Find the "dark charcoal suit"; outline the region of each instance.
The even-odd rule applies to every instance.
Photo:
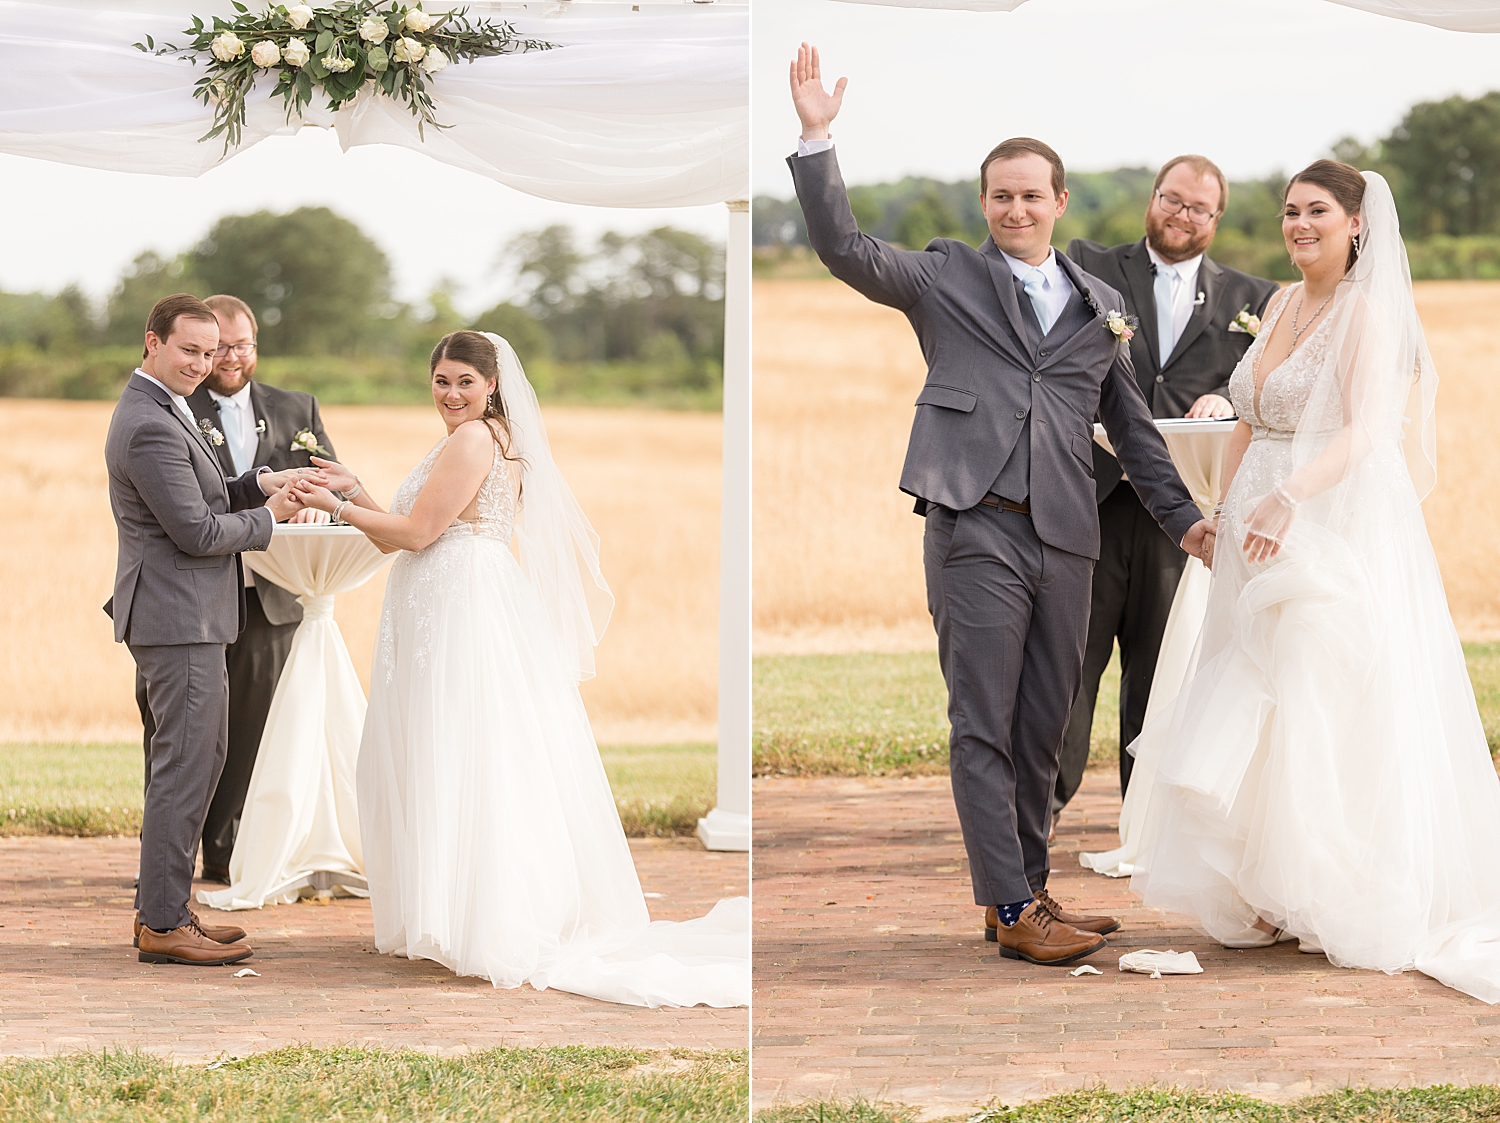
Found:
[[[1102,543],[1093,578],[1091,611],[1081,687],[1069,718],[1053,800],[1054,814],[1075,795],[1086,766],[1099,681],[1117,638],[1121,653],[1120,726],[1120,778],[1122,795],[1127,786],[1134,758],[1124,749],[1140,734],[1164,630],[1187,555],[1159,529],[1131,488],[1117,487],[1123,474],[1119,461],[1095,444],[1093,453]],[[1155,418],[1181,418],[1205,393],[1228,397],[1228,379],[1254,337],[1227,329],[1243,307],[1260,316],[1277,284],[1224,267],[1205,256],[1200,263],[1196,284],[1204,303],[1197,305],[1163,367],[1161,363],[1152,265],[1144,240],[1108,249],[1091,241],[1073,240],[1067,254],[1085,270],[1122,292],[1127,310],[1141,321],[1130,348],[1137,380]]]
[[[951,775],[978,905],[1021,902],[1046,883],[1049,811],[1063,729],[1079,682],[1087,623],[1089,580],[1099,544],[1091,448],[1093,417],[1101,414],[1143,498],[1177,541],[1202,517],[1177,475],[1134,377],[1128,352],[1105,326],[1104,310],[1123,308],[1121,296],[1058,254],[1059,264],[1077,291],[1046,337],[1001,253],[989,239],[978,251],[956,240],[936,239],[923,251],[904,251],[862,234],[854,221],[833,150],[789,159],[811,244],[832,273],[871,299],[904,311],[916,332],[928,364],[900,484],[927,517],[924,555],[929,599],[949,694]],[[1030,503],[1030,516],[980,504],[991,491]]]
[[[207,812],[202,833],[203,864],[227,869],[272,698],[304,611],[294,595],[259,575],[253,575],[253,584],[245,589],[245,624],[239,638],[227,646],[225,654],[229,686],[228,735],[226,759]],[[251,382],[250,397],[256,419],[266,422],[253,458],[253,467],[268,466],[274,471],[311,466],[310,453],[290,448],[296,433],[309,428],[332,459],[334,450],[323,429],[315,396]],[[196,418],[222,431],[219,405],[203,384],[187,400]],[[155,726],[146,702],[143,677],[137,675],[137,697],[148,746]],[[226,477],[237,475],[227,441],[212,448]]]

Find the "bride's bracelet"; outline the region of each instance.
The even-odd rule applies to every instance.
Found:
[[[354,489],[347,491],[343,493],[344,498],[348,500],[355,500],[362,491],[362,481],[356,476],[356,485]]]
[[[1213,509],[1213,514],[1216,518],[1221,515],[1225,507],[1224,502],[1218,502]]]
[[[1277,484],[1272,490],[1272,495],[1289,510],[1294,510],[1299,506],[1299,501],[1293,498],[1285,489],[1281,484]]]
[[[343,510],[348,504],[348,500],[343,500],[336,505],[332,513],[332,521],[336,524],[342,523],[341,515]]]

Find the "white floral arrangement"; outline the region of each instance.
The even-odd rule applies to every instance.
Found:
[[[215,447],[222,446],[225,442],[225,438],[222,432],[207,419],[200,419],[199,424],[199,428]]]
[[[1236,315],[1229,325],[1227,331],[1248,334],[1253,338],[1257,335],[1261,325],[1261,321],[1259,317],[1250,313],[1247,303]]]
[[[1135,330],[1139,327],[1139,321],[1135,316],[1120,312],[1112,310],[1105,312],[1106,326],[1121,341],[1128,342],[1133,338]]]
[[[303,428],[297,432],[292,441],[289,450],[293,452],[302,451],[313,453],[325,458],[329,456],[328,450],[319,444],[315,435],[309,428]]]
[[[192,38],[186,48],[164,43],[159,49],[151,36],[133,45],[142,51],[180,55],[195,63],[206,54],[208,72],[194,85],[194,97],[215,108],[214,126],[201,140],[224,134],[226,152],[239,143],[246,115],[246,97],[261,76],[276,76],[274,93],[283,97],[288,121],[301,114],[317,89],[329,98],[329,108],[336,111],[367,87],[406,104],[418,119],[419,135],[424,125],[439,127],[429,86],[432,78],[454,61],[553,48],[556,44],[519,37],[510,23],[467,19],[467,9],[435,13],[394,0],[338,0],[330,6],[316,7],[306,3],[272,4],[258,17],[236,0],[234,20],[213,17],[210,25],[197,15],[184,33]]]

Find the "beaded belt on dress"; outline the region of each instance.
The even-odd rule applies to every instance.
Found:
[[[1259,439],[1266,439],[1288,441],[1293,440],[1296,434],[1292,431],[1278,430],[1260,426],[1252,425],[1252,440]]]

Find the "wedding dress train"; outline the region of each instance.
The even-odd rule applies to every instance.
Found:
[[[1258,501],[1299,467],[1310,421],[1329,433],[1328,414],[1360,415],[1360,402],[1337,402],[1364,378],[1344,354],[1355,291],[1268,376],[1256,402],[1253,367],[1289,297],[1280,304],[1230,379],[1230,398],[1254,434],[1224,501],[1206,616],[1187,683],[1130,747],[1138,757],[1117,852],[1080,856],[1090,869],[1132,875],[1132,888],[1149,905],[1196,916],[1209,936],[1227,939],[1261,917],[1324,949],[1333,964],[1395,973],[1414,968],[1490,1003],[1500,998],[1500,791],[1398,427],[1382,429],[1325,498],[1304,502],[1276,559],[1251,565],[1242,551],[1246,520]],[[1372,181],[1377,207],[1390,196]],[[1431,362],[1421,344],[1415,369]]]
[[[509,545],[516,522],[518,466],[497,451],[478,495],[478,521],[457,521],[427,548],[396,558],[387,585],[357,774],[361,831],[378,951],[439,961],[457,974],[483,976],[499,987],[554,988],[615,1002],[651,1006],[744,1006],[749,993],[749,910],[745,897],[720,902],[706,916],[683,923],[651,922],[579,691],[576,659]],[[447,438],[403,482],[392,504],[393,513],[408,514]]]

